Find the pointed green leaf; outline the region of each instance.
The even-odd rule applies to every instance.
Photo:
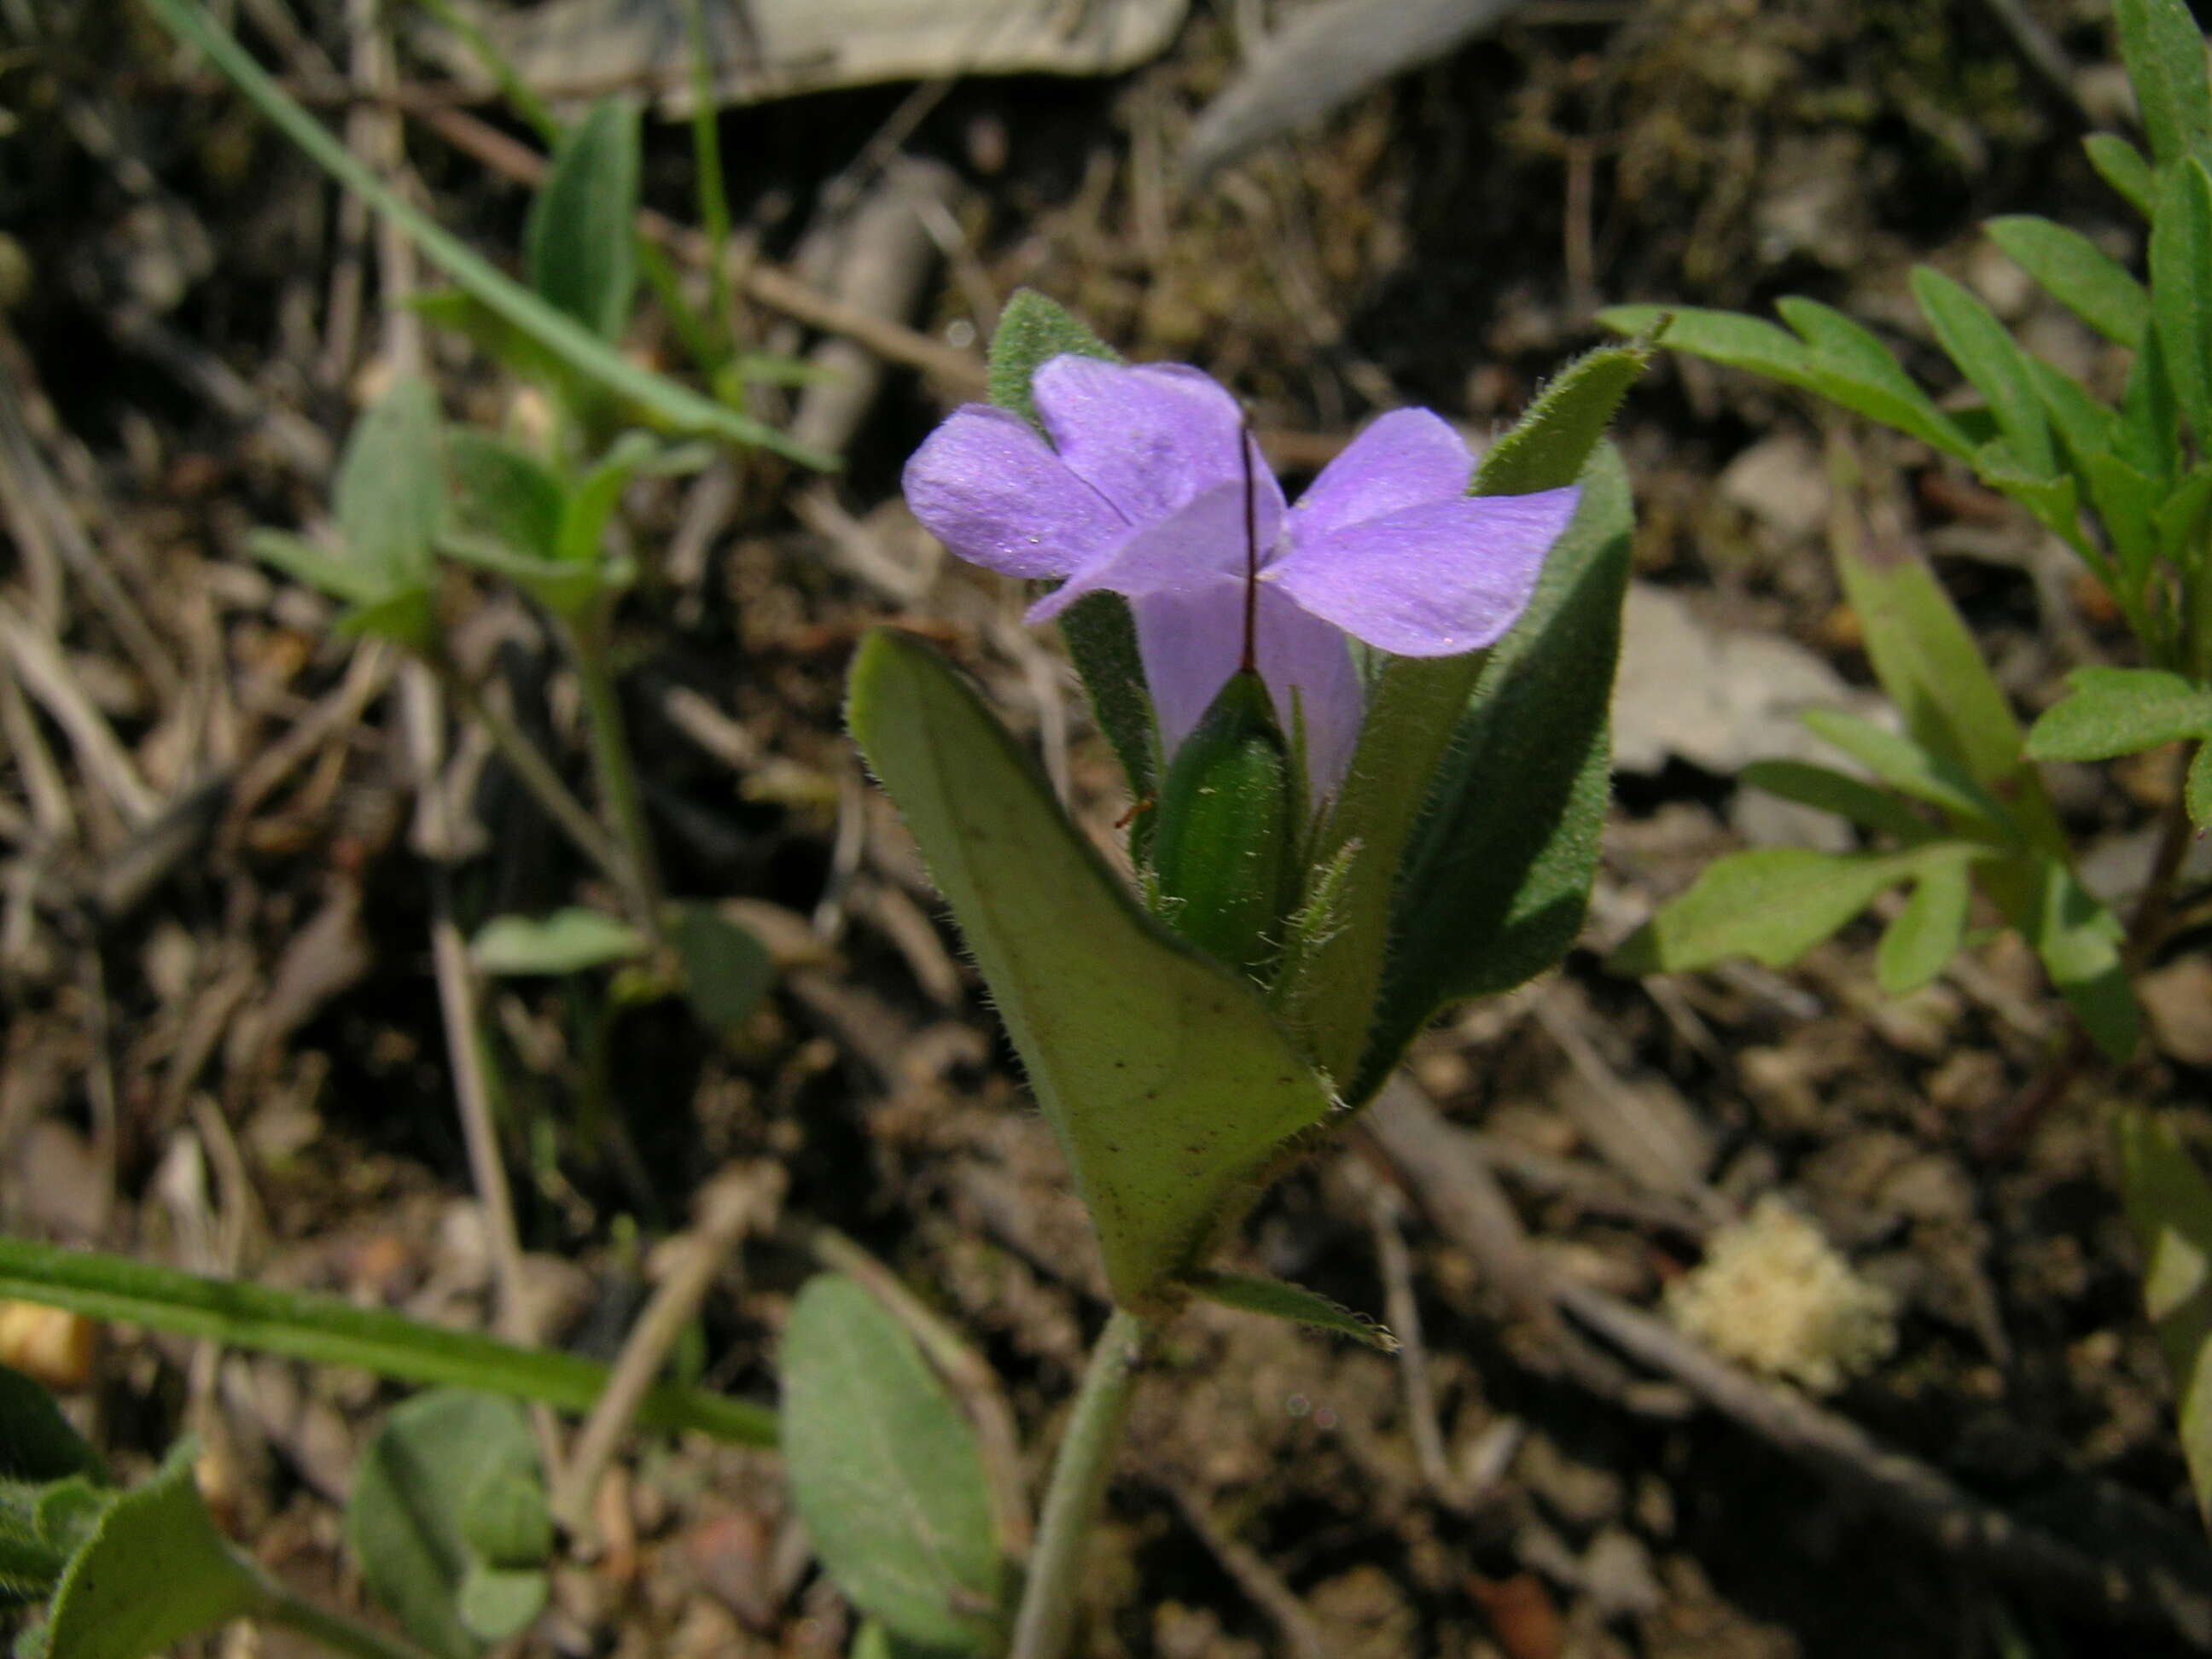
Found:
[[[441,463],[441,423],[435,394],[426,382],[412,377],[397,378],[352,430],[334,486],[334,512],[346,561],[374,578],[375,592],[422,582],[431,568],[433,545],[444,514],[445,480]]]
[[[1777,301],[1777,310],[1813,350],[1813,388],[1832,400],[1917,438],[1944,453],[1964,456],[1972,448],[1953,417],[1942,412],[1903,368],[1889,349],[1872,332],[1834,308],[1804,298],[1785,297]]]
[[[1813,355],[1803,343],[1774,324],[1738,313],[1697,307],[1629,304],[1600,310],[1596,319],[1604,326],[1625,335],[1639,335],[1668,319],[1667,347],[1729,367],[1741,368],[1810,389],[1812,386]]]
[[[1921,309],[1947,354],[1984,398],[2015,454],[2028,471],[2046,477],[2056,471],[2049,425],[2022,352],[2004,327],[1980,301],[1960,284],[1929,266],[1917,266],[1911,272],[1911,287]]]
[[[1271,1279],[1207,1270],[1194,1275],[1184,1283],[1194,1294],[1227,1307],[1346,1336],[1385,1353],[1396,1353],[1401,1345],[1387,1328],[1305,1287]]]
[[[581,565],[599,563],[606,527],[629,485],[638,475],[673,476],[696,470],[712,458],[697,446],[671,449],[646,434],[633,432],[620,436],[571,489],[560,516],[552,556],[559,562]]]
[[[2150,164],[2133,145],[2115,135],[2100,133],[2089,135],[2082,141],[2090,162],[2101,179],[2147,219],[2153,216],[2157,181]]]
[[[2212,509],[2212,459],[2194,465],[2152,510],[2152,524],[2157,550],[2176,569],[2197,579],[2202,555],[2198,538],[2209,509]]]
[[[1923,557],[1911,545],[1838,538],[1832,544],[1836,568],[1846,597],[1860,623],[1869,660],[1884,692],[1904,717],[1906,731],[1921,749],[1953,760],[1990,796],[2005,804],[2010,819],[2032,844],[2062,854],[2068,844],[2032,765],[2021,758],[2022,732],[1978,645]]]
[[[381,589],[378,578],[351,563],[340,550],[327,549],[304,538],[269,529],[258,529],[248,534],[247,549],[254,556],[301,584],[329,597],[356,604],[374,599]]]
[[[2130,754],[2180,739],[2212,733],[2212,689],[2197,685],[2180,676],[2159,670],[2090,667],[2073,671],[2067,678],[2069,695],[2043,714],[2027,736],[2026,752],[2035,760],[2093,761]]]
[[[2200,446],[2212,443],[2212,181],[2203,163],[2192,157],[2163,171],[2148,253],[2155,333],[2177,401]]]
[[[1521,418],[1481,455],[1468,494],[1481,496],[1524,495],[1576,483],[1628,392],[1643,374],[1668,326],[1664,316],[1623,346],[1597,348],[1570,363],[1544,388]]]
[[[1502,993],[1555,964],[1579,934],[1609,795],[1609,705],[1630,559],[1633,500],[1618,454],[1607,447],[1591,458],[1575,518],[1547,556],[1534,598],[1513,630],[1490,652],[1410,841],[1398,886],[1374,1029],[1347,1098],[1357,1101],[1381,1086],[1405,1047],[1440,1006],[1460,998]]]
[[[2212,740],[2200,744],[2191,760],[2185,777],[2184,793],[2185,810],[2201,835],[2212,826]]]
[[[2032,356],[2023,359],[2048,419],[2073,464],[2077,465],[2086,459],[2112,453],[2118,440],[2118,420],[2114,410],[2094,397],[2071,376]]]
[[[1012,294],[1003,307],[990,345],[987,372],[988,400],[996,406],[1018,414],[1042,432],[1030,387],[1036,369],[1053,357],[1064,355],[1088,356],[1117,362],[1120,356],[1061,306],[1036,290],[1022,287]]]
[[[1768,322],[1740,314],[1690,307],[1620,307],[1600,312],[1598,321],[1621,332],[1639,330],[1663,314],[1673,317],[1665,340],[1667,347],[1728,366],[1748,370],[1814,392],[1961,459],[1971,456],[1973,446],[1953,419],[1938,410],[1875,336],[1832,309],[1803,299],[1790,299],[1781,307],[1802,339]]]
[[[1309,956],[1285,965],[1285,1016],[1326,1075],[1370,1093],[1388,1074],[1381,1054],[1395,1055],[1443,996],[1462,994],[1456,986],[1410,974],[1383,1021],[1383,981],[1408,851],[1433,787],[1462,797],[1452,811],[1469,811],[1465,775],[1443,782],[1438,773],[1492,657],[1517,651],[1511,635],[1488,651],[1440,659],[1387,658],[1381,669],[1346,781],[1317,835],[1315,864],[1326,866],[1355,842],[1360,851],[1346,864],[1336,930],[1314,939]],[[1536,729],[1557,720],[1541,787],[1564,820],[1529,811],[1517,832],[1491,823],[1500,854],[1522,861],[1500,868],[1501,884],[1482,893],[1491,917],[1521,927],[1513,942],[1495,942],[1497,971],[1533,974],[1565,950],[1578,924],[1591,791],[1601,793],[1607,742],[1603,712],[1618,647],[1606,644],[1619,620],[1598,617],[1604,601],[1593,587],[1588,617],[1599,653],[1577,665],[1556,662],[1513,703],[1510,723],[1487,738],[1522,753]],[[1526,494],[1587,480],[1569,539],[1612,576],[1626,481],[1599,483],[1618,459],[1597,454],[1604,425],[1650,358],[1650,331],[1632,343],[1588,353],[1562,371],[1477,468],[1471,494]],[[1457,975],[1468,935],[1443,971]],[[1552,576],[1560,601],[1575,576]],[[1517,891],[1525,878],[1541,892]]]
[[[2124,1207],[2141,1259],[2144,1303],[2173,1385],[2181,1445],[2204,1522],[2212,1527],[2212,1185],[2167,1120],[2136,1108],[2118,1113],[2116,1123]]]
[[[1907,736],[1888,731],[1838,709],[1811,708],[1801,714],[1802,723],[1824,740],[1852,757],[1894,789],[1967,820],[1995,829],[2002,824],[2002,809],[1953,760],[1928,750]]]
[[[465,428],[454,431],[445,442],[445,462],[453,490],[452,522],[441,540],[449,546],[458,541],[488,544],[506,554],[548,561],[555,557],[564,505],[562,485],[542,462],[514,445],[483,432]]]
[[[1877,980],[1885,995],[1902,999],[1936,979],[1960,948],[1971,904],[1970,850],[1960,848],[1956,856],[1926,866],[1920,873],[1909,898],[1883,933],[1876,955]]]
[[[46,1632],[50,1659],[149,1659],[175,1644],[260,1610],[269,1595],[254,1571],[228,1549],[210,1516],[193,1479],[194,1450],[188,1442],[173,1451],[154,1480],[117,1498],[101,1516],[88,1542],[71,1560],[55,1593]]]
[[[2169,479],[2180,471],[2181,411],[2157,328],[2154,307],[2153,322],[2131,366],[2123,396],[2118,439],[2120,454],[2137,471],[2158,479]]]
[[[1883,890],[1964,855],[1959,842],[1939,842],[1898,852],[1830,854],[1798,848],[1759,848],[1724,857],[1707,866],[1686,891],[1664,905],[1607,958],[1608,970],[1628,975],[1694,970],[1737,957],[1749,957],[1770,967],[1786,967],[1839,929]]]
[[[1289,1140],[1328,1116],[1328,1097],[1247,982],[1175,939],[1144,915],[1000,723],[939,654],[913,638],[878,629],[864,641],[851,671],[848,720],[872,769],[907,821],[991,991],[1098,1232],[1109,1279],[1121,1304],[1139,1311],[1172,1303],[1174,1282],[1195,1267],[1214,1234]]]
[[[2160,485],[2116,454],[2084,457],[2080,466],[2118,571],[2118,586],[2126,590],[2123,603],[2136,603],[2157,550],[2151,510]]]
[[[416,1397],[394,1408],[360,1461],[347,1506],[346,1533],[368,1589],[418,1642],[445,1659],[476,1659],[489,1642],[464,1613],[460,1597],[473,1571],[518,1564],[485,1560],[471,1545],[471,1504],[495,1483],[513,1480],[542,1485],[536,1442],[521,1407],[511,1399],[441,1389]]]
[[[988,1485],[973,1428],[907,1333],[869,1291],[848,1277],[823,1273],[807,1281],[793,1308],[781,1350],[784,1465],[793,1498],[828,1576],[851,1604],[899,1636],[929,1648],[963,1653],[994,1652],[1002,1635],[1006,1583],[995,1536]]]
[[[2039,471],[2021,462],[2008,441],[1999,439],[1982,445],[1973,457],[1976,475],[1984,483],[2020,503],[2041,524],[2087,556],[2093,550],[2081,536],[2078,522],[2079,496],[2075,479],[2069,474]]]
[[[539,918],[512,915],[495,918],[477,933],[470,949],[479,970],[495,976],[565,975],[641,957],[648,946],[637,929],[600,911],[572,906]]]
[[[1155,716],[1136,642],[1133,615],[1121,595],[1101,591],[1079,599],[1060,618],[1061,631],[1090,702],[1095,720],[1121,762],[1133,796],[1142,802],[1158,794],[1162,764]],[[1055,356],[1080,355],[1119,362],[1119,355],[1065,309],[1034,289],[1018,289],[1003,308],[991,344],[987,371],[989,402],[1019,415],[1042,433],[1030,389],[1036,370]]]
[[[2131,1057],[2139,1038],[2141,1012],[2130,985],[2123,954],[2125,929],[2117,915],[2091,896],[2066,866],[2053,858],[2036,862],[2023,899],[2011,900],[2001,890],[1992,890],[2013,926],[2020,928],[2043,962],[2046,973],[2103,1054],[2117,1064]]]
[[[639,112],[627,98],[611,97],[597,101],[565,134],[553,155],[549,173],[533,201],[525,233],[530,285],[543,298],[605,340],[618,340],[629,319],[637,281],[634,222],[638,204],[640,169]]]
[[[2212,92],[2207,86],[2204,40],[2184,0],[2115,0],[2114,10],[2122,53],[2153,156],[2161,169],[2194,155],[2203,155],[2212,143]]]
[[[1841,816],[1864,829],[1893,836],[1908,846],[1929,839],[1936,832],[1934,825],[1904,802],[1857,778],[1812,763],[1783,760],[1753,762],[1737,773],[1737,782],[1795,802]]]
[[[2131,349],[2138,346],[2150,323],[2150,295],[2136,277],[2081,234],[2040,216],[2004,216],[1984,222],[1984,228],[1998,247],[2059,302],[2109,340]]]

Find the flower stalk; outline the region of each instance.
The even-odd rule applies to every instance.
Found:
[[[1055,1461],[1008,1659],[1062,1659],[1073,1632],[1085,1550],[1109,1479],[1151,1329],[1138,1315],[1116,1308],[1096,1344]]]

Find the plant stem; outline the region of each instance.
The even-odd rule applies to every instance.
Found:
[[[268,1577],[257,1565],[248,1569],[264,1582],[268,1600],[258,1616],[265,1623],[283,1626],[350,1659],[429,1659],[425,1650],[408,1642],[388,1636],[301,1597]]]
[[[641,923],[657,948],[666,947],[661,913],[663,890],[645,816],[635,765],[626,736],[619,700],[609,665],[611,632],[605,606],[570,624],[568,638],[580,682],[595,768],[602,797],[632,872],[638,902],[645,913]]]
[[[492,707],[450,665],[441,664],[441,675],[465,717],[483,727],[501,757],[546,814],[626,896],[638,896],[638,885],[619,847],[570,790],[549,760],[514,721]]]
[[[1138,1315],[1116,1308],[1094,1347],[1064,1438],[1057,1453],[1009,1659],[1061,1659],[1073,1634],[1085,1547],[1113,1467],[1149,1330]]]
[[[719,112],[715,103],[712,49],[703,0],[685,0],[684,14],[690,61],[693,105],[691,120],[697,196],[702,230],[712,252],[709,275],[713,321],[721,331],[723,356],[737,349],[737,314],[728,258],[732,232],[719,133]]]

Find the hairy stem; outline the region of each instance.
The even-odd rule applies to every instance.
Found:
[[[1095,1346],[1066,1433],[1058,1449],[1009,1659],[1061,1659],[1073,1632],[1085,1548],[1114,1463],[1149,1331],[1139,1316],[1117,1308]]]

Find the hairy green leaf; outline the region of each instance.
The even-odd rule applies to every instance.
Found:
[[[2212,180],[2203,162],[2192,157],[2163,169],[2148,252],[2155,334],[2177,401],[2200,446],[2212,444]]]
[[[2089,761],[2112,758],[2188,738],[2212,734],[2212,688],[2197,685],[2179,675],[2158,670],[2087,666],[2068,674],[2069,695],[2044,713],[2029,733],[2025,751],[2035,760]]]
[[[935,651],[911,637],[878,629],[864,640],[851,672],[848,721],[875,774],[906,820],[981,970],[1095,1224],[1116,1300],[1139,1312],[1173,1304],[1175,1282],[1198,1267],[1210,1242],[1289,1141],[1328,1115],[1328,1096],[1248,983],[1170,936],[1144,914],[979,697]]]
[[[1439,659],[1389,658],[1383,663],[1345,781],[1318,834],[1315,864],[1328,865],[1356,842],[1359,852],[1346,864],[1334,930],[1310,936],[1309,953],[1283,969],[1284,1014],[1327,1076],[1355,1081],[1352,1103],[1380,1086],[1388,1070],[1369,1058],[1401,1047],[1436,1005],[1432,1000],[1407,1015],[1424,998],[1461,994],[1453,987],[1410,977],[1386,1027],[1377,1024],[1406,859],[1449,752],[1492,657],[1525,648],[1526,635],[1510,635],[1489,651]],[[1492,728],[1495,741],[1518,750],[1535,727],[1550,724],[1570,769],[1545,771],[1545,799],[1567,816],[1553,821],[1532,806],[1524,822],[1547,832],[1536,840],[1510,835],[1493,849],[1519,860],[1510,886],[1486,893],[1495,923],[1520,923],[1518,973],[1535,973],[1570,943],[1583,901],[1571,873],[1584,854],[1592,792],[1601,797],[1607,742],[1601,701],[1608,694],[1617,647],[1606,642],[1618,618],[1595,623],[1596,653],[1580,664],[1554,663],[1512,703],[1509,722]],[[1651,356],[1650,329],[1626,345],[1591,351],[1564,369],[1477,468],[1471,494],[1528,494],[1601,477],[1610,461],[1595,459],[1604,426]],[[1621,495],[1589,485],[1577,513],[1587,552],[1610,563]],[[1515,946],[1485,939],[1501,973],[1515,960]],[[1463,775],[1443,786],[1460,800],[1452,811],[1474,811]],[[1519,894],[1524,873],[1552,890]]]
[[[2101,179],[2147,219],[2153,216],[2157,182],[2152,167],[2136,147],[2116,135],[2098,133],[2087,136],[2082,142],[2089,161]]]
[[[2081,234],[2038,216],[2003,216],[1984,222],[1984,228],[1998,247],[2057,300],[2107,339],[2130,349],[2139,346],[2151,320],[2149,293],[2136,278]]]
[[[1133,615],[1124,597],[1102,590],[1079,599],[1060,617],[1061,630],[1098,724],[1121,764],[1132,793],[1139,801],[1150,800],[1158,792],[1163,764],[1154,712],[1139,653]],[[1002,309],[988,357],[988,397],[994,405],[1018,414],[1042,434],[1030,386],[1036,370],[1055,356],[1079,355],[1118,362],[1120,355],[1065,309],[1035,289],[1018,289]],[[1149,827],[1150,813],[1146,813],[1139,830]]]
[[[347,1536],[368,1589],[418,1642],[444,1659],[471,1659],[536,1614],[509,1578],[488,1601],[479,1583],[472,1607],[464,1607],[465,1589],[488,1570],[538,1579],[537,1605],[544,1601],[543,1553],[534,1564],[519,1559],[525,1530],[550,1549],[553,1534],[546,1519],[538,1448],[522,1407],[510,1399],[441,1389],[418,1396],[394,1408],[360,1461],[346,1509]],[[529,1503],[515,1491],[518,1484],[537,1492],[538,1526],[532,1528],[520,1512]],[[471,1528],[495,1531],[496,1560],[475,1547]],[[503,1617],[520,1612],[520,1620],[498,1629]]]
[[[2021,895],[1994,891],[2012,925],[2021,929],[2042,961],[2047,974],[2100,1050],[2117,1064],[2131,1057],[2139,1039],[2141,1014],[2128,979],[2123,952],[2125,930],[2118,917],[2089,894],[2066,865],[2053,857],[2036,861]]]
[[[2057,470],[2049,424],[2023,353],[2000,321],[1969,290],[1931,267],[1917,266],[1911,271],[1911,284],[1917,301],[1947,354],[1983,397],[2015,455],[2029,471],[2047,477]]]
[[[1891,835],[1909,846],[1930,838],[1936,831],[1930,822],[1894,796],[1856,778],[1820,765],[1788,760],[1769,760],[1748,763],[1737,773],[1737,782],[1790,800],[1838,815],[1869,830]]]
[[[261,1609],[269,1593],[254,1571],[227,1547],[201,1498],[193,1474],[194,1449],[186,1442],[173,1451],[155,1479],[116,1498],[102,1512],[90,1538],[71,1560],[55,1592],[45,1634],[49,1659],[148,1659],[178,1643]]]
[[[828,1575],[853,1606],[898,1636],[929,1648],[963,1653],[993,1652],[1004,1626],[1006,1577],[995,1536],[988,1485],[973,1428],[907,1333],[863,1285],[841,1274],[821,1274],[807,1281],[793,1306],[781,1347],[785,1468],[794,1500]]]
[[[1441,763],[1404,858],[1373,1031],[1347,1098],[1358,1101],[1382,1085],[1407,1044],[1440,1006],[1461,998],[1499,994],[1552,967],[1580,932],[1609,796],[1609,706],[1630,560],[1633,505],[1625,469],[1610,447],[1592,456],[1574,520],[1547,556],[1534,598],[1513,630],[1491,651]]]
[[[1606,964],[1613,972],[1634,975],[1693,970],[1737,957],[1749,957],[1770,967],[1785,967],[1834,933],[1886,890],[1979,849],[1953,842],[1932,842],[1903,851],[1833,854],[1798,848],[1760,848],[1726,856],[1708,866],[1687,890],[1666,904],[1614,951]]]
[[[1193,1294],[1227,1307],[1346,1336],[1385,1353],[1396,1353],[1401,1345],[1385,1328],[1305,1287],[1271,1279],[1207,1270],[1193,1276],[1185,1283]]]
[[[1876,955],[1877,981],[1886,996],[1900,999],[1933,981],[1956,953],[1961,942],[1972,899],[1970,875],[1971,851],[1961,848],[1957,856],[1929,865],[1920,872],[1908,900],[1884,931]]]
[[[1910,737],[1890,732],[1838,709],[1811,708],[1802,713],[1802,724],[1825,741],[1854,758],[1893,788],[1967,820],[1996,830],[2002,825],[2002,809],[1954,762],[1919,744]]]
[[[641,158],[639,111],[626,97],[599,100],[564,135],[554,152],[550,170],[532,203],[526,229],[526,264],[531,286],[538,295],[605,341],[617,341],[629,319],[637,283],[634,222],[638,204]]]
[[[2212,90],[2207,88],[2204,39],[2184,0],[2115,0],[2114,10],[2122,54],[2153,155],[2161,170],[2193,155],[2204,156],[2212,147]]]

